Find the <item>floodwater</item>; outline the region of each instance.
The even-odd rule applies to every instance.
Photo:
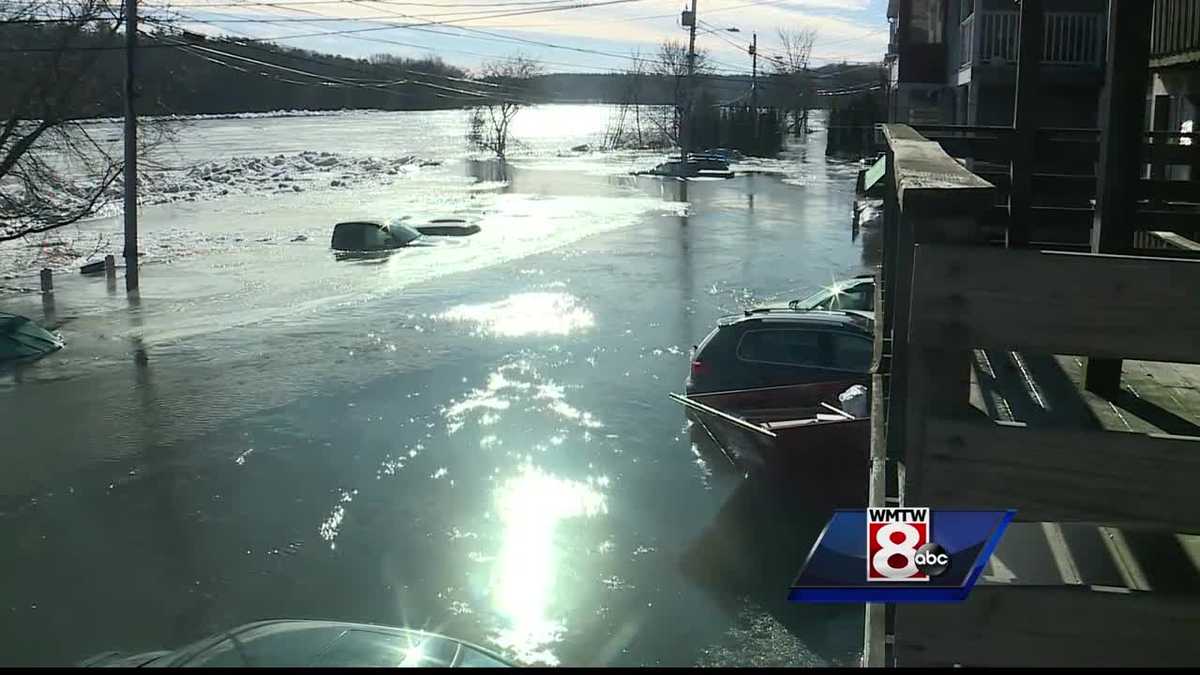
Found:
[[[548,106],[523,113],[530,143],[502,175],[494,164],[464,159],[455,113],[354,114],[341,117],[207,121],[192,126],[178,153],[191,160],[310,151],[374,154],[401,153],[446,159],[391,181],[360,180],[348,189],[236,195],[144,207],[142,289],[134,297],[100,279],[59,273],[52,299],[26,292],[0,296],[0,310],[28,315],[62,331],[67,348],[30,366],[0,371],[0,663],[64,665],[102,651],[172,648],[240,623],[271,617],[324,618],[426,628],[483,644],[527,665],[813,665],[853,663],[861,649],[861,608],[790,606],[786,589],[828,513],[782,482],[746,480],[692,447],[683,412],[666,395],[683,387],[688,351],[721,316],[758,302],[800,297],[824,283],[868,269],[875,256],[871,230],[852,237],[850,218],[856,166],[825,159],[823,133],[763,168],[775,171],[720,181],[672,181],[626,175],[629,167],[653,165],[654,156],[565,153],[603,134],[603,107]],[[369,259],[336,260],[327,248],[329,227],[338,219],[402,214],[419,219],[451,214],[480,223],[482,233]],[[119,221],[110,218],[78,227],[80,240],[119,232]],[[30,286],[28,278],[10,275],[8,287]]]

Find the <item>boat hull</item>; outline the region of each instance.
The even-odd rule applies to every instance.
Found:
[[[859,381],[841,382],[766,388],[692,395],[685,398],[708,409],[689,407],[687,413],[692,423],[692,440],[696,443],[715,443],[729,462],[750,474],[768,474],[774,477],[782,476],[819,502],[834,508],[859,508],[866,505],[870,450],[870,418],[839,417],[833,410],[839,393]],[[789,419],[789,412],[823,403],[830,406],[830,412],[819,419]]]

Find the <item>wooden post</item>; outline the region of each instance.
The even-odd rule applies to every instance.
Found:
[[[1019,18],[1019,45],[1013,121],[1016,143],[1010,168],[1009,219],[1006,240],[1007,247],[1024,247],[1029,244],[1032,215],[1032,176],[1034,169],[1035,144],[1037,127],[1039,72],[1044,41],[1044,17],[1041,0],[1022,0]]]
[[[1128,253],[1132,252],[1137,213],[1138,186],[1143,164],[1141,155],[1145,128],[1145,103],[1147,94],[1149,49],[1153,3],[1140,0],[1111,0],[1109,4],[1107,62],[1104,87],[1101,98],[1099,167],[1096,205],[1091,236],[1091,251],[1095,253]],[[1087,358],[1084,381],[1086,390],[1108,398],[1114,398],[1120,390],[1122,363],[1121,359],[1099,359]]]
[[[994,201],[994,186],[968,171],[943,151],[940,145],[924,138],[906,125],[889,125],[885,128],[891,161],[889,165],[895,196],[894,215],[886,225],[896,231],[885,240],[885,249],[892,248],[891,257],[884,258],[885,328],[891,328],[892,348],[890,395],[887,405],[887,441],[890,457],[905,461],[904,471],[911,481],[913,448],[922,442],[924,409],[931,404],[942,412],[969,405],[969,359],[966,352],[920,353],[910,348],[910,315],[919,309],[913,305],[914,246],[923,243],[977,243],[980,236],[980,219]]]
[[[969,406],[970,366],[968,351],[911,348],[909,330],[912,313],[925,311],[912,303],[915,245],[926,242],[974,243],[980,238],[980,217],[994,202],[994,187],[965,169],[935,142],[929,141],[904,124],[884,126],[888,154],[883,266],[876,305],[880,322],[877,326],[876,357],[882,356],[884,339],[891,342],[887,381],[887,401],[883,399],[885,376],[878,371],[873,375],[872,420],[872,453],[869,497],[871,506],[909,505],[910,484],[920,476],[920,458],[925,440],[925,418],[928,407],[950,415]],[[896,659],[886,636],[896,633],[894,605],[869,604],[865,612],[863,666],[874,667],[891,665]],[[896,488],[889,488],[894,467]]]
[[[115,263],[115,259],[113,255],[109,254],[104,258],[105,268],[105,274],[107,278],[114,279],[116,275]]]
[[[40,287],[43,294],[53,292],[53,281],[52,270],[48,268],[43,268],[40,272]]]

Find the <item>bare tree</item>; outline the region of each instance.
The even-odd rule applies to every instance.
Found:
[[[647,94],[648,78],[659,75],[658,65],[635,50],[631,54],[631,64],[621,75],[621,90],[619,106],[610,118],[603,145],[607,149],[630,147],[641,149],[661,147],[673,142],[664,131],[671,125],[663,120],[671,119],[669,115],[662,115],[663,109],[656,106],[646,111],[644,100]]]
[[[0,66],[8,93],[0,110],[0,242],[62,227],[92,215],[112,194],[110,188],[119,182],[124,165],[119,146],[93,136],[96,126],[83,121],[98,114],[102,97],[118,93],[99,90],[90,76],[98,60],[97,49],[113,44],[122,22],[120,6],[107,0],[9,0],[0,6],[0,43],[6,46],[0,57]],[[158,141],[166,129],[150,127],[148,136]]]
[[[670,111],[660,115],[652,121],[657,127],[660,134],[664,134],[673,144],[679,144],[681,123],[685,116],[689,114],[703,87],[702,81],[710,72],[707,52],[703,50],[696,50],[693,70],[695,77],[690,87],[688,81],[688,51],[686,45],[677,40],[669,39],[660,43],[657,58],[653,64],[652,72],[660,78],[665,79],[670,83],[672,95],[672,105]]]
[[[473,147],[492,152],[502,161],[506,158],[511,124],[519,110],[529,104],[533,92],[532,79],[540,73],[539,65],[524,57],[516,56],[505,60],[488,63],[481,68],[478,78],[491,85],[485,91],[483,85],[477,85],[475,94],[480,100],[470,111],[467,138]]]
[[[792,118],[792,129],[799,134],[807,131],[809,109],[814,107],[813,99],[814,95],[809,70],[812,51],[817,34],[816,29],[779,29],[777,34],[781,44],[781,49],[778,56],[772,59],[774,75],[785,113],[790,113]]]

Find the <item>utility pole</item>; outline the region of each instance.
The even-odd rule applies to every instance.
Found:
[[[126,292],[137,290],[139,284],[138,274],[137,219],[137,122],[134,104],[135,90],[135,55],[137,43],[137,0],[125,0],[125,33],[126,71],[124,87],[125,106],[124,127],[124,253],[126,268]]]
[[[687,59],[686,98],[687,106],[681,119],[680,131],[681,161],[685,172],[690,152],[690,142],[691,118],[694,101],[694,92],[693,79],[695,67],[695,41],[697,21],[697,0],[691,0],[691,13],[684,12],[684,24],[689,26],[689,43]]]
[[[749,48],[749,53],[752,57],[752,89],[751,94],[752,106],[757,112],[757,35],[755,31],[752,35],[752,42]]]
[[[752,58],[752,76],[751,105],[753,113],[753,119],[754,141],[757,149],[759,122],[759,112],[757,100],[757,32],[752,32],[752,42],[749,48],[749,52]]]

